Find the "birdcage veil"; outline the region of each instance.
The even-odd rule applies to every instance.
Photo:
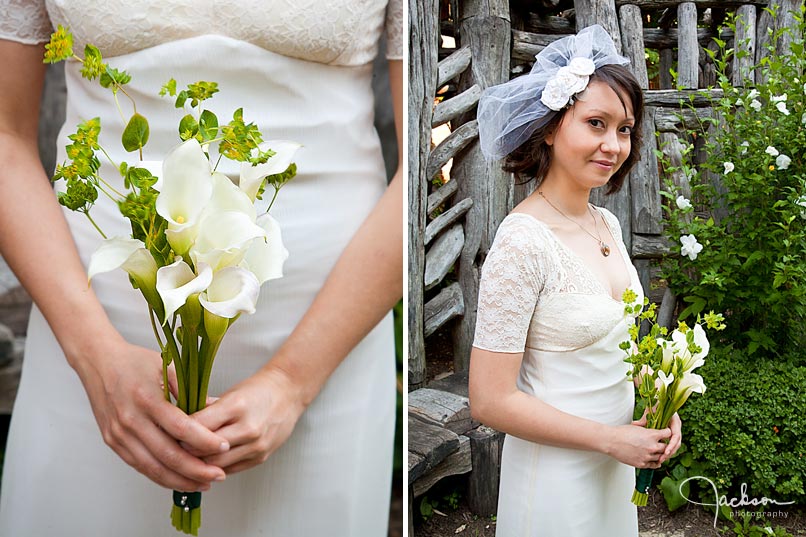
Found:
[[[481,149],[488,161],[502,158],[524,143],[538,129],[546,124],[562,109],[573,102],[574,95],[585,89],[594,70],[609,64],[627,65],[630,61],[618,53],[612,39],[605,29],[599,25],[593,25],[582,30],[577,34],[554,41],[538,54],[530,73],[516,78],[506,83],[487,88],[480,98],[477,114]]]

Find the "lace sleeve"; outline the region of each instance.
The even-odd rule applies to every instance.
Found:
[[[21,0],[0,0],[0,39],[5,39],[25,44],[36,44],[49,41],[52,28],[44,0],[39,1]]]
[[[480,284],[475,336],[473,345],[477,348],[496,352],[516,353],[524,351],[528,330],[545,277],[546,254],[530,221],[525,217],[515,217],[511,215],[504,220],[499,228],[483,267]]]
[[[404,25],[403,0],[389,0],[387,6],[385,28],[387,40],[387,49],[386,58],[389,60],[402,60],[404,48]]]

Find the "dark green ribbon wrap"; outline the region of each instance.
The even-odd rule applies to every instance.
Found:
[[[651,485],[654,473],[654,470],[650,469],[640,469],[637,476],[635,489],[639,492],[644,494],[648,494],[649,489]]]
[[[187,507],[191,510],[199,508],[201,505],[202,492],[187,492],[173,491],[173,499],[174,505],[183,509]]]

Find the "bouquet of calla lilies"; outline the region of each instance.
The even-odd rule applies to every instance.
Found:
[[[137,162],[113,162],[98,141],[101,127],[99,117],[81,122],[66,149],[68,160],[57,166],[53,181],[65,180],[67,189],[57,195],[61,205],[84,214],[105,240],[90,259],[88,274],[90,280],[98,274],[122,268],[145,299],[154,333],[162,354],[165,397],[170,401],[168,374],[170,364],[175,366],[177,382],[176,404],[189,415],[204,408],[214,357],[228,328],[243,313],[254,314],[261,284],[282,275],[283,263],[288,257],[277,221],[268,214],[280,188],[297,173],[292,158],[300,144],[287,141],[264,142],[256,125],[244,122],[242,109],[236,110],[230,123],[219,127],[217,116],[200,105],[219,90],[214,82],[197,82],[178,92],[173,78],[161,88],[160,95],[174,97],[176,108],[191,108],[178,124],[179,144],[161,161],[143,161],[143,150],[149,134],[148,121],[134,110],[120,140],[126,151],[139,153]],[[132,76],[105,64],[96,46],[86,45],[83,59],[72,53],[72,35],[60,25],[46,48],[45,63],[71,60],[82,62],[82,77],[97,81],[115,94],[127,95],[125,85]],[[196,536],[201,522],[201,492],[175,492],[171,518],[176,529]],[[133,230],[128,237],[107,237],[89,214],[100,194],[113,200]],[[100,160],[95,153],[100,153],[120,172],[124,192],[99,176]],[[241,162],[238,184],[215,169],[223,157]],[[258,215],[255,204],[269,186],[274,192],[266,213]],[[218,155],[211,158],[211,149],[218,149]]]
[[[705,323],[707,329],[720,330],[725,328],[723,315],[712,312],[697,320],[692,329],[682,322],[670,334],[667,328],[656,324],[656,305],[645,298],[643,303],[639,303],[635,292],[627,288],[624,294],[625,312],[631,323],[629,328],[630,340],[621,343],[619,347],[627,353],[625,361],[632,365],[627,377],[635,382],[646,413],[646,428],[659,430],[667,428],[672,418],[693,393],[704,393],[706,388],[702,377],[693,371],[703,364],[710,349],[710,345],[701,323]],[[644,468],[639,470],[632,502],[639,506],[646,506],[654,470]],[[640,322],[645,320],[652,324],[649,333],[639,339]],[[639,323],[631,322],[636,317]]]

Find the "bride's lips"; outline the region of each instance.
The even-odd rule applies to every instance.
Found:
[[[596,160],[592,161],[592,163],[599,168],[605,171],[609,171],[613,169],[615,165],[615,162],[604,160]]]

